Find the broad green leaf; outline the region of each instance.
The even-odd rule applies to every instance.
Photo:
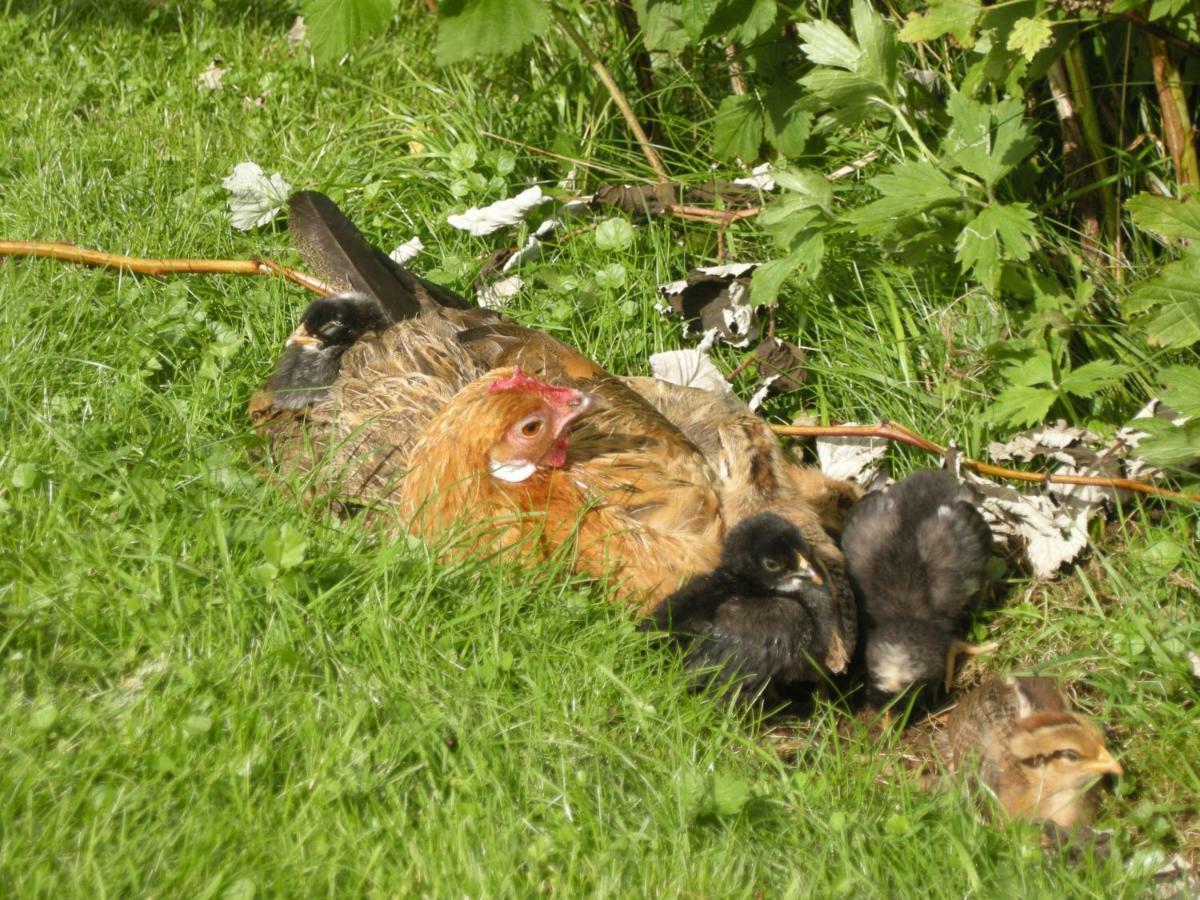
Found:
[[[266,561],[283,571],[297,567],[304,561],[308,544],[302,533],[287,523],[268,533],[262,541],[262,548]]]
[[[1186,203],[1173,199],[1142,193],[1128,200],[1125,205],[1135,224],[1164,238],[1185,238],[1200,241],[1200,202],[1195,201]]]
[[[764,137],[784,157],[794,157],[803,154],[812,126],[814,114],[801,106],[804,95],[796,83],[782,80],[766,92],[763,99],[764,123]]]
[[[798,233],[825,218],[821,209],[812,205],[808,198],[790,195],[772,204],[760,215],[758,223],[771,234],[778,245],[786,250],[790,250]]]
[[[1159,372],[1158,380],[1165,388],[1161,395],[1162,401],[1182,415],[1200,419],[1200,367],[1178,365],[1166,368]]]
[[[833,202],[833,186],[823,173],[814,169],[777,169],[772,174],[779,187],[790,195],[803,198],[807,205],[814,205],[828,211]]]
[[[974,31],[981,9],[980,0],[933,0],[925,14],[914,13],[910,16],[900,33],[900,39],[910,43],[933,40],[950,33],[966,49],[974,47]]]
[[[1010,99],[991,105],[973,100],[964,94],[955,92],[948,100],[947,107],[952,123],[943,142],[948,161],[983,179],[989,186],[993,185],[1009,172],[1035,148],[1023,118],[1023,107],[1019,101]]]
[[[384,31],[389,23],[394,9],[393,0],[306,0],[303,5],[308,37],[312,44],[315,56],[323,60],[333,60],[338,58],[366,38]]]
[[[1117,385],[1131,371],[1131,367],[1106,360],[1096,360],[1075,368],[1061,378],[1060,389],[1077,396],[1090,397],[1102,390]]]
[[[622,252],[632,246],[635,237],[633,227],[626,219],[619,217],[613,217],[599,223],[594,232],[594,240],[598,250]]]
[[[890,226],[898,220],[908,219],[939,204],[960,200],[961,194],[941,171],[927,161],[898,163],[890,172],[872,178],[869,183],[881,192],[881,198],[847,213],[843,218],[864,234],[877,232]]]
[[[1165,266],[1157,275],[1139,284],[1125,300],[1124,309],[1127,315],[1151,314],[1144,326],[1151,344],[1172,348],[1188,347],[1200,340],[1200,254],[1193,253]]]
[[[1000,261],[1005,260],[1023,261],[1029,257],[1036,234],[1033,224],[1034,217],[1025,204],[1006,204],[991,203],[963,228],[956,243],[956,257],[965,273],[971,272],[979,282],[990,291],[994,292],[1000,275]]]
[[[819,272],[824,252],[824,236],[822,230],[812,229],[798,236],[793,249],[786,257],[763,264],[753,273],[750,290],[750,300],[753,305],[771,305],[775,303],[782,285],[795,273],[800,272],[812,278]]]
[[[750,95],[730,95],[723,99],[718,109],[714,126],[714,153],[719,159],[728,160],[736,158],[749,162],[757,157],[762,143],[764,131],[763,114],[756,99]]]
[[[443,0],[438,10],[439,20],[436,55],[439,64],[444,65],[491,55],[506,55],[516,52],[545,31],[550,22],[549,5],[541,0]]]
[[[739,23],[731,36],[741,44],[749,44],[771,30],[775,24],[778,11],[776,0],[742,0],[737,9]]]
[[[801,49],[811,62],[819,66],[829,66],[854,71],[862,52],[839,26],[826,20],[815,20],[798,24],[794,27],[802,42]]]
[[[677,2],[656,2],[656,0],[633,0],[632,4],[637,17],[643,43],[647,50],[667,52],[671,54],[677,54],[684,50],[691,42],[690,35],[683,25],[682,5]]]
[[[1051,43],[1053,33],[1051,25],[1046,19],[1025,17],[1015,22],[1009,34],[1006,46],[1008,50],[1020,52],[1027,60],[1031,60],[1040,50]]]
[[[1053,363],[1049,353],[1045,351],[1039,351],[1029,358],[1015,365],[1007,367],[1002,374],[1005,380],[1012,385],[1029,387],[1039,385],[1048,385],[1053,384],[1054,378]]]
[[[13,487],[19,490],[27,490],[35,486],[39,479],[40,474],[36,466],[30,463],[22,463],[15,466],[11,473],[10,480]]]
[[[801,79],[801,83],[805,88],[829,107],[828,114],[840,122],[858,126],[865,118],[877,116],[885,111],[883,107],[873,105],[872,100],[881,94],[878,85],[856,74],[829,68],[816,68]]]
[[[680,0],[682,24],[690,36],[692,44],[697,44],[708,32],[709,21],[718,8],[718,0]]]
[[[1150,435],[1141,440],[1136,450],[1136,455],[1158,466],[1171,467],[1188,466],[1200,459],[1200,420],[1192,420],[1178,426],[1164,420],[1153,418],[1141,418],[1131,421],[1129,425]]]
[[[1051,389],[1034,387],[1014,386],[1003,391],[986,413],[988,419],[997,424],[1025,427],[1042,421],[1058,397],[1057,393]]]
[[[856,73],[877,83],[890,95],[894,92],[897,67],[896,29],[878,14],[868,0],[854,0],[851,11],[852,21],[861,55],[856,66]]]

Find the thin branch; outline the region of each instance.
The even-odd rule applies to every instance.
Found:
[[[0,241],[0,256],[30,256],[54,259],[86,265],[117,269],[154,276],[173,274],[205,274],[270,275],[282,277],[315,292],[328,296],[336,292],[324,282],[313,276],[281,265],[269,259],[234,260],[160,258],[139,258],[82,248],[62,242]]]
[[[667,171],[659,158],[631,106],[605,65],[571,23],[565,14],[557,14],[555,18],[560,26],[588,62],[620,111],[651,167],[656,173],[660,181],[665,183],[670,181]]]
[[[1153,496],[1200,502],[1200,494],[1178,492],[1156,486],[1144,481],[1132,479],[1038,473],[1001,467],[960,455],[957,459],[965,467],[978,474],[1035,483],[1084,485],[1120,489]],[[772,430],[779,435],[795,437],[873,437],[898,442],[941,456],[945,456],[946,448],[902,426],[882,420],[878,425],[825,426],[772,425]]]

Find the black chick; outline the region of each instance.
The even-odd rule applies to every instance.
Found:
[[[743,699],[760,695],[769,702],[779,699],[788,685],[820,681],[823,671],[818,661],[825,657],[832,632],[837,622],[829,579],[795,525],[772,513],[762,513],[743,520],[726,535],[719,568],[692,580],[657,606],[646,623],[671,632],[686,649],[687,668],[717,668],[706,680],[711,685],[725,685],[735,681]]]
[[[337,378],[343,353],[360,338],[370,332],[382,332],[393,324],[393,319],[377,298],[363,293],[350,292],[317,299],[312,302],[302,315],[300,323],[287,342],[287,348],[267,386],[274,393],[273,404],[286,408],[301,408],[327,395],[326,390]]]
[[[862,647],[873,699],[882,699],[915,686],[940,681],[948,692],[952,684],[957,656],[994,650],[994,645],[974,648],[960,640],[969,600],[982,588],[993,537],[981,514],[968,499],[968,491],[950,472],[925,469],[881,491],[868,494],[851,508],[841,537],[848,575],[860,606]]]

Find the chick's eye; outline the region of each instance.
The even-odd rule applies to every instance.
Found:
[[[521,427],[521,434],[527,437],[534,437],[540,432],[543,426],[543,421],[536,419],[525,422]]]
[[[762,564],[764,569],[769,572],[779,572],[783,567],[782,563],[778,560],[774,558],[764,558]]]
[[[1068,749],[1061,751],[1061,757],[1067,761],[1076,762],[1080,760],[1080,754],[1076,751],[1072,749]]]

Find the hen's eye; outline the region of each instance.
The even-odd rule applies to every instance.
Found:
[[[539,433],[543,426],[542,420],[533,419],[523,424],[521,428],[521,433],[527,437],[534,437]]]
[[[783,566],[781,562],[777,559],[768,557],[763,559],[762,564],[764,569],[769,572],[777,572],[782,570]]]

